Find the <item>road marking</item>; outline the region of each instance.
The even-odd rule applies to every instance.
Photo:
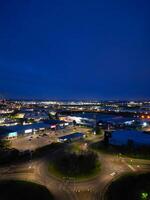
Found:
[[[136,171],[135,168],[128,164],[127,166],[133,171]]]
[[[114,176],[116,175],[116,172],[114,172],[109,175]]]
[[[136,170],[134,167],[129,164],[127,164],[128,163],[124,160],[121,161],[125,163],[123,164],[125,164],[133,171],[137,171]],[[132,162],[132,161],[131,160],[131,162]]]

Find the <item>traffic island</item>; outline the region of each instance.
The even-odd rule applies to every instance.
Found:
[[[79,152],[78,153],[74,152],[63,151],[63,152],[57,154],[54,159],[49,162],[49,172],[61,178],[65,178],[82,179],[86,179],[91,178],[97,175],[100,171],[100,162],[99,162],[97,154],[91,151],[87,151]]]
[[[0,181],[0,199],[3,200],[34,200],[32,199],[41,200],[54,200],[54,198],[52,194],[51,194],[47,188],[41,185],[31,182],[16,180],[8,180],[6,181]]]
[[[144,174],[131,174],[125,175],[119,178],[115,181],[111,183],[106,192],[104,198],[104,200],[129,200],[149,200],[150,198],[150,173],[146,173]]]

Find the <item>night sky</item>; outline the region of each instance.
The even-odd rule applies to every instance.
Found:
[[[0,0],[0,97],[34,99],[99,99],[146,99],[150,98],[150,5],[150,0],[59,0],[17,0]]]

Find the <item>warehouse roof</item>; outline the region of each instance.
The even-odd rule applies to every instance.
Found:
[[[0,127],[0,136],[4,136],[10,133],[10,130],[8,128]]]
[[[0,127],[0,129],[3,128],[3,130],[6,130],[10,132],[22,132],[29,129],[36,129],[43,128],[47,128],[50,126],[48,124],[42,123],[33,123],[35,124],[25,125],[19,125],[11,126],[4,128],[5,127]]]
[[[83,135],[85,134],[77,132],[75,133],[74,133],[60,137],[59,136],[59,140],[68,140],[75,139],[81,137],[85,136]]]
[[[110,139],[110,143],[113,144],[119,145],[123,145],[127,144],[128,140],[132,140],[135,144],[144,145],[150,145],[150,134],[147,134],[141,131],[131,130],[120,130],[118,131],[114,131],[112,134],[112,138]]]
[[[44,120],[44,123],[52,125],[56,124],[60,124],[65,123],[65,121],[59,120],[55,120],[51,119],[53,120]]]

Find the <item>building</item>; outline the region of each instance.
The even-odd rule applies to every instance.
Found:
[[[5,127],[0,127],[0,138],[8,138],[17,137],[18,135],[29,134],[37,132],[35,131],[40,131],[48,129],[50,129],[50,126],[48,124],[42,123],[34,123],[36,124],[26,125],[20,125]]]
[[[70,142],[76,140],[81,139],[85,137],[85,134],[76,132],[77,133],[74,133],[60,137],[58,139],[59,142]]]
[[[11,138],[13,137],[17,137],[17,132],[12,130],[6,129],[8,128],[0,127],[0,139]]]
[[[145,133],[145,132],[133,130],[120,130],[112,132],[111,136],[109,140],[109,143],[115,145],[121,146],[124,145],[128,145],[130,143],[131,145],[131,143],[135,146],[150,146],[150,134]]]
[[[75,123],[77,125],[92,126],[95,124],[95,120],[93,119],[88,118],[80,116],[63,116],[59,117],[59,119],[70,123]]]
[[[64,128],[70,124],[71,123],[65,122],[67,121],[53,120],[45,120],[44,123],[49,124],[51,128],[51,129],[55,129]]]
[[[63,128],[67,126],[68,124],[68,123],[57,120],[47,120],[47,121],[36,123],[25,125],[18,125],[6,127],[7,126],[0,126],[0,138],[10,138],[20,136],[18,135],[30,134],[34,133],[38,131],[51,130],[55,130],[59,128]]]

